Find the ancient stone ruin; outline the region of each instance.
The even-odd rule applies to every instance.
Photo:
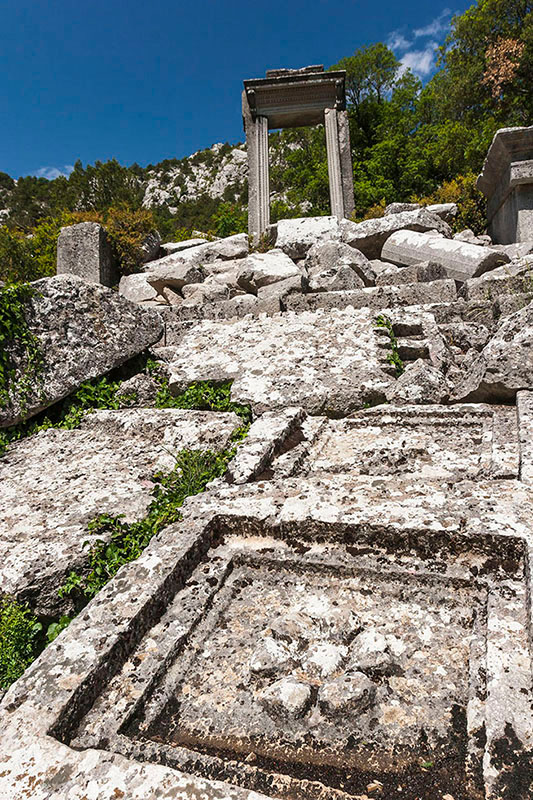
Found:
[[[348,217],[354,209],[352,169],[348,118],[346,110],[345,83],[345,71],[324,72],[323,64],[295,70],[279,69],[267,71],[265,78],[245,80],[242,98],[242,109],[248,157],[249,211],[249,234],[255,241],[266,233],[270,222],[269,172],[268,155],[268,131],[272,129],[314,125],[321,123],[325,125],[331,207],[331,214],[340,218]]]
[[[0,797],[12,799],[151,798],[230,800],[525,800],[533,797],[532,589],[533,522],[533,240],[451,232],[456,206],[393,206],[380,218],[355,224],[334,206],[332,216],[281,221],[268,229],[274,246],[265,253],[252,249],[246,235],[169,245],[137,274],[121,278],[118,292],[104,286],[101,243],[93,228],[76,227],[62,233],[63,241],[82,241],[70,262],[61,247],[58,276],[40,281],[26,308],[27,324],[42,357],[31,392],[12,396],[0,413],[3,429],[52,410],[89,378],[119,374],[121,384],[110,407],[86,414],[72,430],[52,426],[12,442],[0,461],[0,592],[26,602],[43,621],[74,613],[72,596],[60,590],[71,572],[87,576],[95,541],[112,542],[113,528],[88,526],[100,514],[129,525],[146,519],[180,453],[229,453],[218,477],[187,495],[177,520],[162,525],[100,590],[8,690],[0,704]],[[342,78],[315,70],[245,82],[251,168],[270,124],[300,122],[300,90],[308,92],[313,119],[342,103]],[[172,406],[188,387],[205,385],[213,392],[231,384],[231,406]],[[269,223],[263,196],[251,200],[254,235]],[[499,134],[522,142],[525,163],[533,128]],[[13,350],[15,374],[25,374],[24,352]],[[268,116],[282,87],[279,117]],[[253,421],[243,430],[243,408]]]

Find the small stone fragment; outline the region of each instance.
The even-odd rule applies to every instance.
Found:
[[[271,675],[282,670],[291,668],[294,664],[291,654],[287,646],[282,642],[275,641],[272,637],[266,636],[259,644],[256,648],[250,660],[250,671],[256,675]]]
[[[319,690],[318,697],[318,703],[322,713],[334,715],[350,711],[357,711],[361,713],[368,710],[374,704],[376,693],[376,686],[363,672],[355,672],[342,675],[322,685]]]
[[[303,715],[307,709],[311,698],[311,690],[308,685],[292,677],[280,679],[260,692],[258,696],[259,701],[267,711],[273,715],[287,717],[299,717]]]

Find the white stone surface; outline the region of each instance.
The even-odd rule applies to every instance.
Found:
[[[402,266],[410,266],[422,261],[433,261],[441,264],[445,267],[448,277],[460,281],[465,281],[471,278],[476,277],[509,261],[509,257],[504,254],[495,252],[484,247],[455,240],[446,239],[408,230],[403,230],[395,232],[389,237],[383,248],[382,255],[383,259]]]

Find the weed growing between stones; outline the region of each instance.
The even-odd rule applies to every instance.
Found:
[[[5,408],[15,401],[24,413],[28,396],[33,389],[42,363],[42,356],[37,338],[30,330],[26,316],[27,303],[36,292],[29,284],[22,283],[9,285],[0,288],[0,406]],[[15,350],[25,365],[21,374],[17,374],[12,355]]]
[[[38,654],[39,642],[42,626],[28,607],[9,597],[2,597],[0,601],[0,688],[6,689],[20,676]]]
[[[405,370],[404,364],[399,354],[398,344],[390,318],[380,314],[375,320],[375,327],[386,332],[389,338],[391,351],[387,356],[387,360],[395,369],[397,379]]]
[[[147,370],[159,383],[161,387],[157,395],[155,403],[156,408],[171,408],[205,410],[220,412],[235,412],[243,421],[244,433],[239,433],[237,441],[245,436],[252,420],[252,412],[249,406],[239,404],[231,400],[231,388],[233,381],[229,380],[219,383],[212,381],[201,381],[193,383],[178,395],[171,394],[168,384],[168,379],[158,371],[157,362],[148,360]]]
[[[118,571],[120,567],[138,558],[153,537],[167,526],[181,519],[181,507],[186,498],[203,492],[209,482],[223,475],[235,452],[234,448],[217,453],[198,450],[183,450],[177,455],[175,468],[168,474],[157,473],[152,477],[156,485],[153,491],[154,498],[144,519],[130,523],[124,521],[122,516],[100,515],[89,523],[88,529],[91,534],[108,534],[107,540],[98,540],[93,544],[89,553],[89,573],[85,576],[72,571],[59,591],[60,597],[71,596],[77,608],[82,608]]]
[[[29,420],[0,431],[0,457],[4,453],[11,442],[17,441],[49,428],[74,429],[78,427],[85,416],[92,411],[98,409],[118,409],[121,403],[115,396],[122,381],[111,380],[108,376],[83,383],[76,392],[61,403]]]

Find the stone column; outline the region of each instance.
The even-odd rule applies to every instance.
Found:
[[[325,110],[326,147],[327,151],[331,209],[332,215],[341,218],[346,217],[354,210],[353,182],[350,145],[349,128],[347,112],[331,108]]]
[[[243,93],[243,115],[247,146],[249,195],[248,204],[248,226],[249,234],[255,242],[266,232],[270,222],[269,177],[268,146],[268,117],[258,116],[253,120],[245,93]]]
[[[345,110],[337,111],[337,121],[340,159],[342,179],[342,187],[344,207],[344,216],[349,217],[353,212],[355,208],[354,199],[353,172],[348,112]]]
[[[92,222],[86,222],[62,228],[57,242],[57,274],[70,274],[75,275],[89,282],[96,283],[111,287],[119,282],[120,276],[114,259],[110,242],[104,229],[100,224]]]
[[[342,188],[342,178],[338,132],[337,117],[337,111],[334,109],[325,109],[326,147],[327,151],[329,182],[331,214],[339,218],[344,218],[344,208]]]

